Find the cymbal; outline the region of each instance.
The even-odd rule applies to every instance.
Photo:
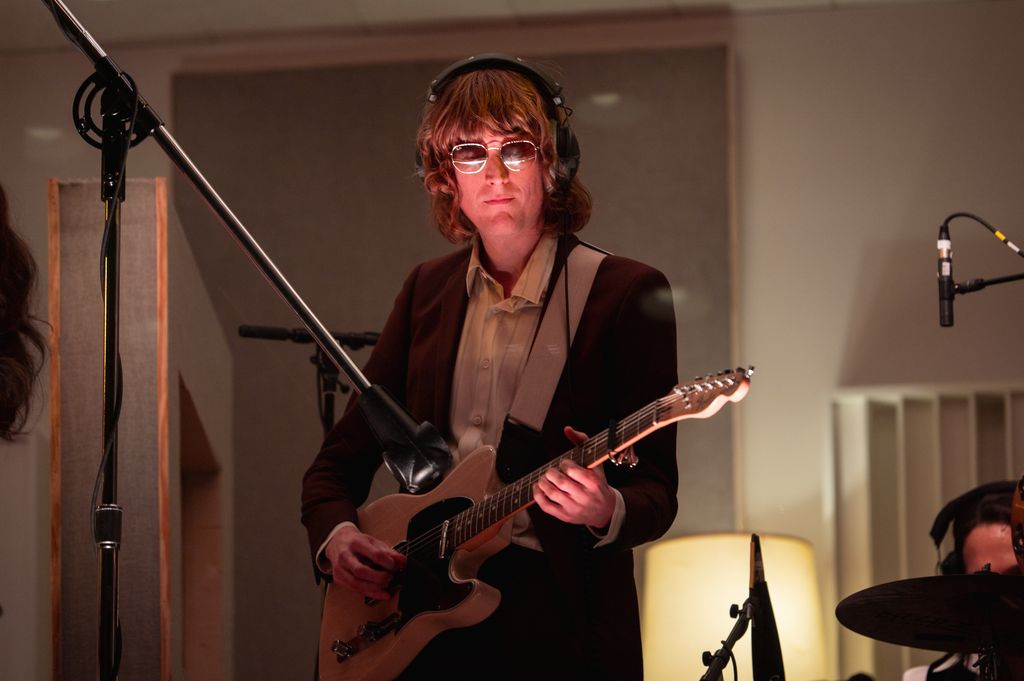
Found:
[[[877,585],[852,594],[839,603],[836,609],[836,617],[842,625],[853,631],[877,640],[904,646],[947,652],[976,653],[994,642],[999,649],[1006,651],[1024,651],[1024,577],[979,573],[968,575],[935,576],[909,579]]]

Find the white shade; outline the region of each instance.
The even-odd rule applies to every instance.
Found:
[[[706,669],[702,662],[702,651],[716,651],[735,623],[729,615],[730,604],[740,604],[748,597],[750,558],[750,533],[721,533],[686,536],[657,542],[645,552],[642,612],[645,678],[649,681],[697,681]],[[827,678],[827,665],[820,598],[812,546],[805,540],[777,535],[760,535],[764,570],[779,633],[787,681],[811,681]],[[740,680],[752,679],[749,630],[734,648]],[[725,670],[723,678],[732,679],[732,670]]]

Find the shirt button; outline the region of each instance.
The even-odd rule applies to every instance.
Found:
[[[491,363],[489,358],[485,358],[481,360],[480,365],[483,369],[488,369]]]
[[[478,415],[474,415],[472,418],[472,423],[477,426],[479,426],[482,424],[483,420],[482,416]]]

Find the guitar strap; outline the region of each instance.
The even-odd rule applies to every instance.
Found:
[[[506,483],[513,482],[528,470],[528,452],[535,447],[548,410],[568,355],[565,324],[567,318],[569,327],[568,340],[570,348],[600,263],[607,254],[581,242],[571,252],[553,288],[525,367],[521,376],[513,403],[503,427],[497,463],[498,476]],[[567,271],[571,271],[568,282],[568,296],[558,295],[565,287],[565,279]],[[566,297],[570,308],[566,316]]]

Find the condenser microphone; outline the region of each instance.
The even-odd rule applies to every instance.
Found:
[[[751,642],[753,681],[785,681],[785,676],[780,641],[765,577],[758,534],[751,534],[751,562],[749,596],[754,608],[754,615],[751,628]]]
[[[952,276],[952,250],[947,223],[943,223],[940,228],[937,242],[938,254],[938,282],[940,326],[949,327],[954,324],[953,303],[955,292],[955,287]]]

